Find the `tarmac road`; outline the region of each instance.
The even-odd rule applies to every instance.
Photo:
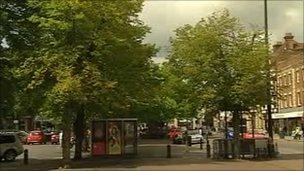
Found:
[[[304,142],[281,140],[275,140],[278,144],[280,153],[280,157],[277,159],[262,161],[231,160],[227,161],[223,161],[211,160],[206,158],[206,147],[202,150],[199,149],[199,145],[195,145],[190,148],[190,152],[186,152],[186,149],[184,145],[172,145],[172,159],[166,159],[166,146],[169,141],[155,140],[146,142],[139,143],[138,154],[137,158],[124,161],[118,160],[113,161],[97,159],[88,159],[78,162],[74,162],[75,167],[80,170],[92,170],[92,165],[99,170],[123,170],[128,169],[132,166],[132,170],[210,170],[286,170],[303,170],[304,152],[303,150]],[[61,147],[58,145],[52,145],[49,144],[45,145],[24,145],[24,148],[29,150],[29,165],[25,166],[22,163],[23,155],[19,156],[16,162],[12,162],[8,163],[4,162],[0,162],[0,170],[31,170],[35,168],[34,170],[53,170],[59,167],[61,160]],[[73,157],[74,150],[72,149],[71,157]],[[85,154],[87,157],[88,153]]]

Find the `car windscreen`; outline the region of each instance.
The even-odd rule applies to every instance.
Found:
[[[41,135],[43,134],[40,132],[31,132],[30,135],[36,135],[34,136]]]
[[[9,143],[14,143],[15,141],[15,136],[13,135],[0,135],[0,144]]]
[[[199,134],[199,130],[188,130],[187,133],[188,135],[192,135]]]

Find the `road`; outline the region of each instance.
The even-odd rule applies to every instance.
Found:
[[[280,154],[304,154],[304,142],[296,141],[279,140],[274,141],[277,142],[279,149]]]
[[[52,145],[46,144],[48,145],[24,145],[24,148],[29,150],[29,158],[38,159],[60,159],[61,157],[61,147],[58,145]],[[166,144],[169,142],[160,140],[158,144],[153,144],[153,142],[152,142],[148,144],[140,144],[139,148],[138,149],[138,155],[144,157],[159,157],[166,156]],[[304,142],[294,141],[279,140],[275,140],[275,141],[278,145],[279,150],[280,154],[304,154]],[[179,156],[183,154],[186,154],[186,150],[185,146],[181,145],[172,145],[172,154],[175,155],[175,154]],[[199,145],[193,145],[189,150],[196,153],[205,153],[206,147],[205,149],[205,146],[203,150],[199,150]],[[73,156],[74,152],[74,148],[70,150],[72,151],[71,156]],[[146,154],[147,152],[147,148],[151,153],[152,154]],[[17,158],[22,160],[23,156],[22,155]],[[150,149],[145,147],[150,146]]]
[[[38,159],[60,159],[61,157],[61,147],[58,145],[24,145],[24,148],[29,150],[29,158]],[[140,144],[139,148],[138,149],[138,155],[144,157],[159,157],[166,156],[166,145],[168,141],[165,141],[159,140],[163,141],[158,144],[148,144]],[[279,150],[280,154],[304,154],[304,142],[294,141],[279,140],[275,140],[275,141],[278,145]],[[181,145],[173,145],[172,148],[172,155],[179,156],[183,155],[183,154],[187,155],[185,146]],[[199,145],[193,145],[189,150],[193,152],[194,154],[199,153],[205,153],[206,148],[204,147],[203,151],[199,150]],[[75,155],[74,154],[74,149],[71,149],[71,156]],[[22,160],[23,156],[22,155],[17,158]],[[147,154],[147,149],[151,152],[151,154]],[[150,145],[150,149],[145,147],[148,146]],[[202,157],[205,155],[201,155]],[[197,155],[200,156],[200,154]],[[89,154],[84,154],[87,155]]]
[[[173,169],[180,170],[185,170],[197,169],[203,166],[207,170],[219,170],[227,168],[231,169],[240,170],[248,169],[247,165],[254,165],[253,170],[275,170],[303,170],[303,164],[304,154],[303,150],[304,142],[300,142],[281,140],[276,140],[279,147],[280,157],[276,159],[257,162],[250,162],[246,160],[238,160],[234,162],[211,160],[206,158],[206,147],[201,151],[199,145],[195,145],[190,148],[188,153],[184,145],[172,145],[172,159],[166,159],[166,145],[169,141],[155,141],[156,145],[153,141],[145,144],[139,142],[138,153],[138,157],[131,161],[124,161],[116,160],[110,161],[97,159],[98,162],[87,160],[83,161],[86,163],[78,163],[79,167],[92,167],[95,163],[98,168],[106,166],[111,167],[116,165],[123,168],[132,164],[136,168],[144,170],[149,169],[160,170]],[[3,162],[0,163],[0,170],[32,170],[32,167],[38,167],[37,170],[40,168],[44,168],[44,170],[50,170],[58,168],[61,157],[61,147],[58,145],[52,145],[48,144],[46,145],[24,145],[24,148],[29,150],[30,165],[25,167],[22,163],[23,155],[19,156],[16,162],[9,163]],[[71,158],[73,155],[74,149],[72,149]],[[90,154],[86,153],[87,157]]]

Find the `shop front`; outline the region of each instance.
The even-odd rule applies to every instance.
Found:
[[[303,125],[303,111],[296,111],[294,112],[282,113],[278,113],[272,114],[272,118],[274,122],[274,129],[275,133],[279,134],[280,132],[284,132],[284,134],[289,137],[296,128],[297,127],[302,127]]]

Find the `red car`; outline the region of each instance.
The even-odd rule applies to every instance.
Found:
[[[46,143],[45,138],[45,136],[43,132],[41,131],[31,131],[27,138],[27,144],[33,144],[35,143],[44,144]]]
[[[181,130],[174,128],[172,129],[170,129],[168,133],[169,138],[172,139],[176,138],[177,137],[182,135],[182,134]]]
[[[59,133],[57,132],[53,132],[51,136],[51,144],[59,144]]]

